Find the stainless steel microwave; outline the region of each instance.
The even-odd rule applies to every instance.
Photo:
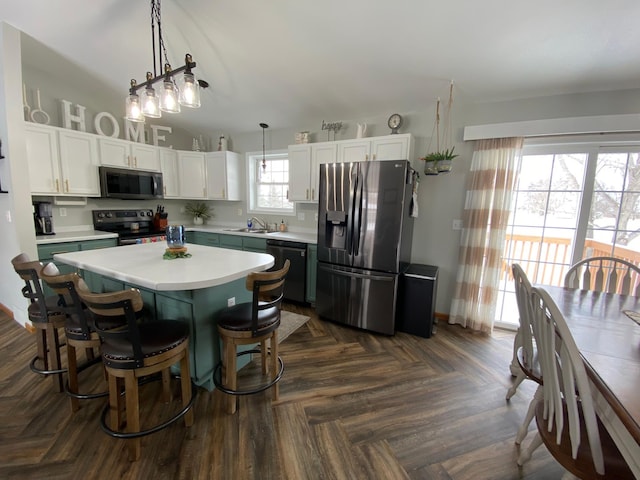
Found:
[[[105,198],[124,199],[154,199],[163,198],[163,182],[162,173],[150,171],[133,170],[100,166],[99,171],[101,193],[101,197]]]

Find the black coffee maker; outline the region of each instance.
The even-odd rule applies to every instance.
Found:
[[[36,202],[33,204],[34,214],[34,220],[36,232],[37,235],[54,235],[52,219],[52,204],[49,202]]]

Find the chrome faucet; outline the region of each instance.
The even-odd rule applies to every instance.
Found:
[[[251,217],[251,222],[254,222],[258,224],[262,229],[267,230],[268,230],[268,226],[266,222],[263,220],[257,217]]]

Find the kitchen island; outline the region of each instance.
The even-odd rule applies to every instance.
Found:
[[[200,245],[186,244],[190,258],[162,259],[167,245],[163,242],[115,247],[103,249],[57,254],[53,260],[79,268],[93,292],[114,291],[132,287],[141,289],[147,316],[162,319],[178,319],[188,323],[190,330],[190,358],[192,378],[197,385],[213,390],[213,369],[221,357],[215,318],[218,313],[232,302],[239,303],[251,301],[251,293],[245,289],[245,277],[249,272],[266,270],[274,264],[273,256],[266,254],[231,250]]]

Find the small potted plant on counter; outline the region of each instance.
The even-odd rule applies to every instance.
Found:
[[[191,202],[186,204],[185,208],[185,212],[193,217],[193,221],[194,225],[203,225],[204,221],[212,216],[210,207],[206,203],[202,202]]]

